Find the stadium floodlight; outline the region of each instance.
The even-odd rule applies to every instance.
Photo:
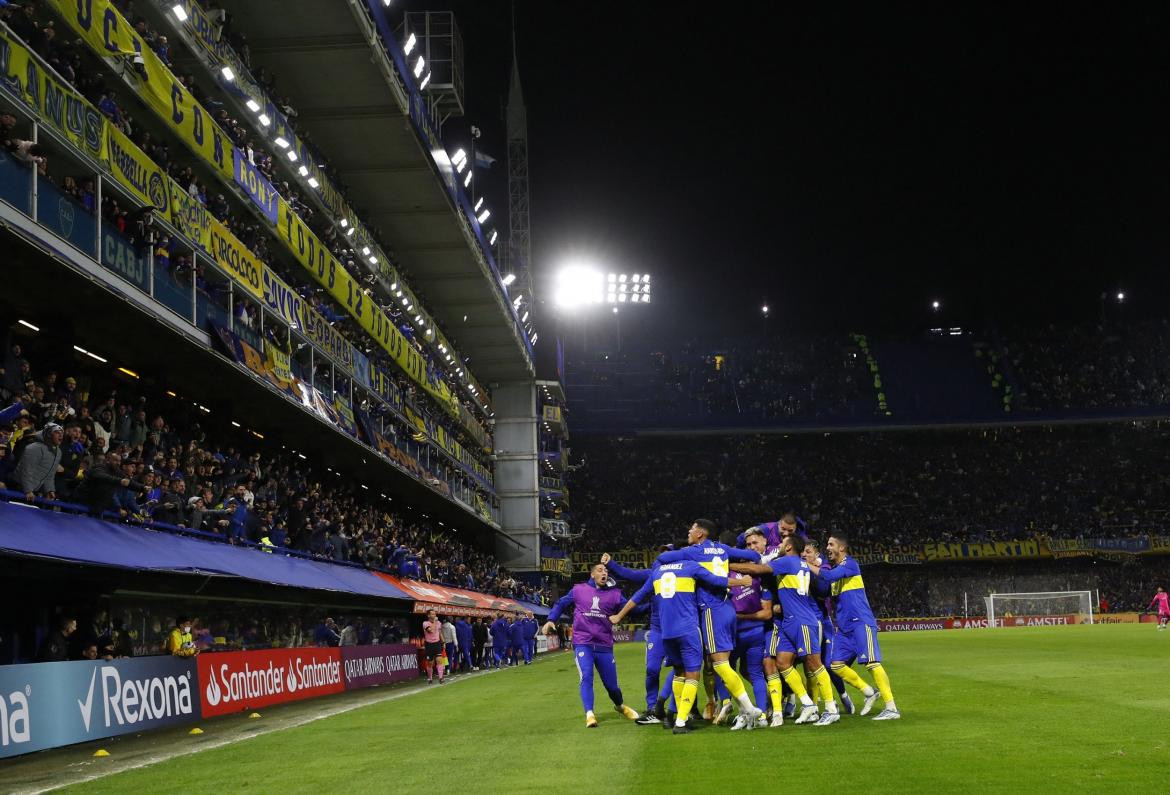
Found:
[[[348,227],[349,223],[347,219],[343,218],[342,218],[339,223],[340,227],[344,229]],[[393,287],[393,285],[391,289],[395,289]]]
[[[419,88],[420,91],[425,90],[431,79],[432,74],[429,70],[426,75],[420,83]]]
[[[356,230],[356,227],[351,227],[347,230],[346,235],[347,237],[352,236]]]
[[[311,188],[315,189],[319,187],[319,182],[315,177],[311,177],[307,181],[307,183]]]
[[[234,73],[230,67],[225,65],[221,68],[221,73],[224,79],[228,82],[232,82],[236,79]]]
[[[458,164],[466,160],[467,156],[465,151],[461,148],[456,151],[456,152],[450,159],[453,164]]]
[[[469,169],[464,179],[463,184],[465,188],[469,187],[473,176],[473,171]]]
[[[1123,302],[1125,299],[1125,293],[1123,292],[1118,292],[1116,296],[1118,302]]]
[[[377,257],[372,255],[369,259],[370,264],[373,265],[377,265],[379,261]]]
[[[17,321],[21,325],[26,327],[35,332],[39,332],[40,328],[25,320],[21,319]]]
[[[533,334],[531,340],[531,344],[535,345],[538,339],[538,334]]]
[[[569,309],[592,302],[592,296],[602,294],[604,281],[602,273],[594,268],[587,265],[570,265],[561,269],[556,276],[556,286],[554,292],[554,304]]]
[[[618,314],[619,310],[620,309],[616,306],[614,306],[612,312],[613,310],[613,314]]]
[[[767,304],[763,305],[761,310],[763,315],[767,316],[769,312],[769,308]]]
[[[477,217],[478,223],[482,224],[489,218],[491,214],[489,209],[484,208],[480,214]]]
[[[498,237],[498,232],[494,230],[493,231],[489,241],[489,245],[494,245]]]
[[[417,44],[417,39],[414,33],[412,31],[407,39],[404,46],[404,54],[409,56]]]
[[[274,140],[275,144],[282,149],[287,149],[290,145],[287,139],[281,136],[277,136]]]
[[[309,173],[308,167],[303,165],[298,168],[298,173],[303,177],[307,177]]]
[[[638,303],[641,297],[640,294],[633,294],[630,299],[632,303]]]
[[[933,300],[931,304],[931,308],[937,312],[941,307],[941,302],[937,300]]]
[[[627,299],[627,294],[623,293],[621,293],[618,297],[618,301],[621,302],[625,302]]]
[[[172,8],[173,13],[180,22],[185,22],[188,18],[187,12],[181,3],[176,3]]]
[[[620,274],[618,278],[619,283],[626,283],[628,278],[629,277],[625,274]]]
[[[246,102],[246,106],[247,106],[249,110],[255,113],[261,111],[261,106],[253,99],[249,98]]]
[[[289,149],[287,153],[288,159],[292,162],[296,162],[298,159],[298,155],[294,149]]]
[[[507,273],[503,278],[501,283],[505,286],[509,286],[515,281],[516,277],[514,273]]]
[[[480,197],[476,202],[473,208],[473,212],[478,212],[482,206],[484,202],[484,198]]]
[[[413,73],[416,78],[420,78],[425,68],[425,58],[421,54],[416,61],[413,69]]]
[[[368,257],[371,253],[371,248],[367,246],[362,248],[362,254]]]
[[[522,323],[527,321],[530,313],[526,310],[521,318]]]

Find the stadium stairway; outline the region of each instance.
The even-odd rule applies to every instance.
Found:
[[[896,418],[913,418],[929,421],[964,417],[974,420],[1002,418],[1002,408],[997,394],[991,387],[986,376],[972,355],[971,342],[966,336],[932,336],[923,339],[903,340],[870,339],[874,354],[880,364],[883,383],[889,406]]]

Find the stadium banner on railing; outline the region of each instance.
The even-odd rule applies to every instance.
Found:
[[[571,561],[567,558],[541,557],[541,571],[556,573],[566,576],[571,575]]]
[[[8,757],[39,750],[173,725],[198,719],[201,715],[194,661],[165,656],[107,661],[79,661],[0,666],[0,757]]]
[[[530,609],[543,611],[544,616],[548,612],[547,608],[531,608],[514,600],[448,586],[422,582],[398,577],[380,572],[372,572],[397,588],[408,593],[416,600],[414,612],[425,613],[427,609],[435,609],[458,614],[462,608],[489,611],[526,612]]]
[[[989,542],[955,543],[928,543],[923,546],[922,553],[926,561],[931,562],[943,560],[970,559],[1032,559],[1051,556],[1042,539],[1035,539]]]
[[[308,648],[274,649],[203,654],[197,657],[202,713],[204,718],[340,692],[345,689],[339,648],[312,647]]]
[[[313,343],[328,353],[345,369],[352,372],[355,352],[352,344],[306,301],[277,275],[266,267],[262,273],[263,286],[262,298],[266,306],[292,328],[305,336]]]
[[[1054,557],[1058,558],[1088,556],[1110,559],[1124,559],[1151,551],[1151,539],[1148,535],[1130,538],[1091,538],[1080,537],[1072,539],[1058,539],[1048,538],[1046,542]]]
[[[129,240],[109,224],[103,224],[101,228],[102,265],[118,274],[144,292],[149,292],[149,283],[146,259]]]
[[[218,266],[257,300],[263,300],[263,273],[266,267],[220,221],[213,216],[209,216],[211,235],[211,248],[209,253]]]
[[[96,160],[104,160],[105,148],[104,130],[107,124],[105,117],[83,97],[58,79],[38,61],[22,43],[4,31],[0,31],[0,82],[4,89],[69,140],[79,150]]]
[[[353,690],[415,679],[420,675],[418,663],[418,648],[410,644],[390,644],[388,645],[348,646],[340,648],[343,667],[345,690]]]
[[[46,0],[99,57],[123,57],[123,64],[131,70],[137,93],[173,131],[182,140],[206,162],[228,179],[233,179],[233,144],[212,117],[201,108],[189,91],[173,74],[110,0]]]
[[[171,211],[170,217],[171,222],[186,239],[200,249],[207,253],[211,252],[211,214],[203,204],[191,195],[173,179],[168,179]]]
[[[613,560],[628,568],[649,568],[658,555],[658,551],[648,550],[618,550],[610,553]],[[587,573],[591,567],[599,562],[603,553],[599,551],[574,551],[571,555],[574,573]]]
[[[116,181],[147,206],[153,206],[156,211],[169,218],[170,198],[169,179],[165,172],[120,130],[112,124],[106,124],[104,130],[104,140],[111,172]]]
[[[542,407],[543,420],[547,422],[554,422],[559,423],[561,420],[561,411],[560,407],[551,405],[546,405]]]
[[[277,192],[270,182],[248,158],[247,154],[237,148],[233,153],[233,168],[234,178],[236,182],[262,211],[271,223],[275,224],[277,220]]]

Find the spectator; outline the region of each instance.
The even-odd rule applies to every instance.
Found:
[[[61,471],[60,463],[62,458],[61,444],[64,434],[62,427],[50,421],[44,428],[37,438],[24,448],[16,467],[15,478],[20,488],[24,492],[26,501],[32,502],[38,494],[50,500],[56,500],[56,477]]]
[[[347,620],[343,618],[341,622],[343,626],[339,636],[338,646],[354,646],[358,644],[358,631],[352,620]]]
[[[175,619],[175,624],[167,638],[165,651],[169,654],[176,657],[195,657],[199,652],[195,645],[192,635],[192,625],[190,619],[185,616],[180,616]]]
[[[51,662],[64,661],[69,658],[69,638],[77,630],[77,622],[74,618],[67,616],[59,619],[56,628],[51,631],[42,644],[38,657],[39,662]]]
[[[123,474],[121,456],[118,452],[109,452],[105,457],[104,461],[88,471],[84,480],[84,491],[91,514],[99,517],[106,511],[119,509],[116,499],[119,488],[127,488],[131,486],[131,480]]]

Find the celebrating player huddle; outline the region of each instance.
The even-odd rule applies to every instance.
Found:
[[[728,720],[735,705],[739,705],[732,731],[781,726],[786,715],[796,715],[795,723],[825,726],[841,720],[837,696],[847,714],[856,711],[845,685],[858,689],[864,700],[859,714],[867,715],[880,697],[884,707],[874,720],[900,719],[882,662],[876,620],[868,603],[859,566],[848,554],[848,539],[833,533],[826,544],[827,562],[799,530],[795,516],[753,528],[736,539],[728,537],[723,541],[742,543],[746,549],[713,539],[714,523],[697,519],[689,529],[686,547],[661,553],[650,570],[627,569],[606,557],[592,569],[590,581],[579,584],[557,602],[545,627],[547,632],[570,604],[574,609],[574,642],[587,727],[599,725],[593,710],[593,667],[597,667],[617,712],[643,725],[660,724],[678,734],[690,733],[704,665],[714,680],[707,685],[708,715],[716,725]],[[624,704],[614,665],[612,627],[646,602],[650,607],[650,627],[646,634],[646,710],[640,714]],[[610,573],[641,586],[624,605]],[[855,662],[868,667],[875,685],[868,684],[852,667]],[[671,667],[675,675],[660,689],[662,665]],[[738,663],[747,681],[735,671]]]

